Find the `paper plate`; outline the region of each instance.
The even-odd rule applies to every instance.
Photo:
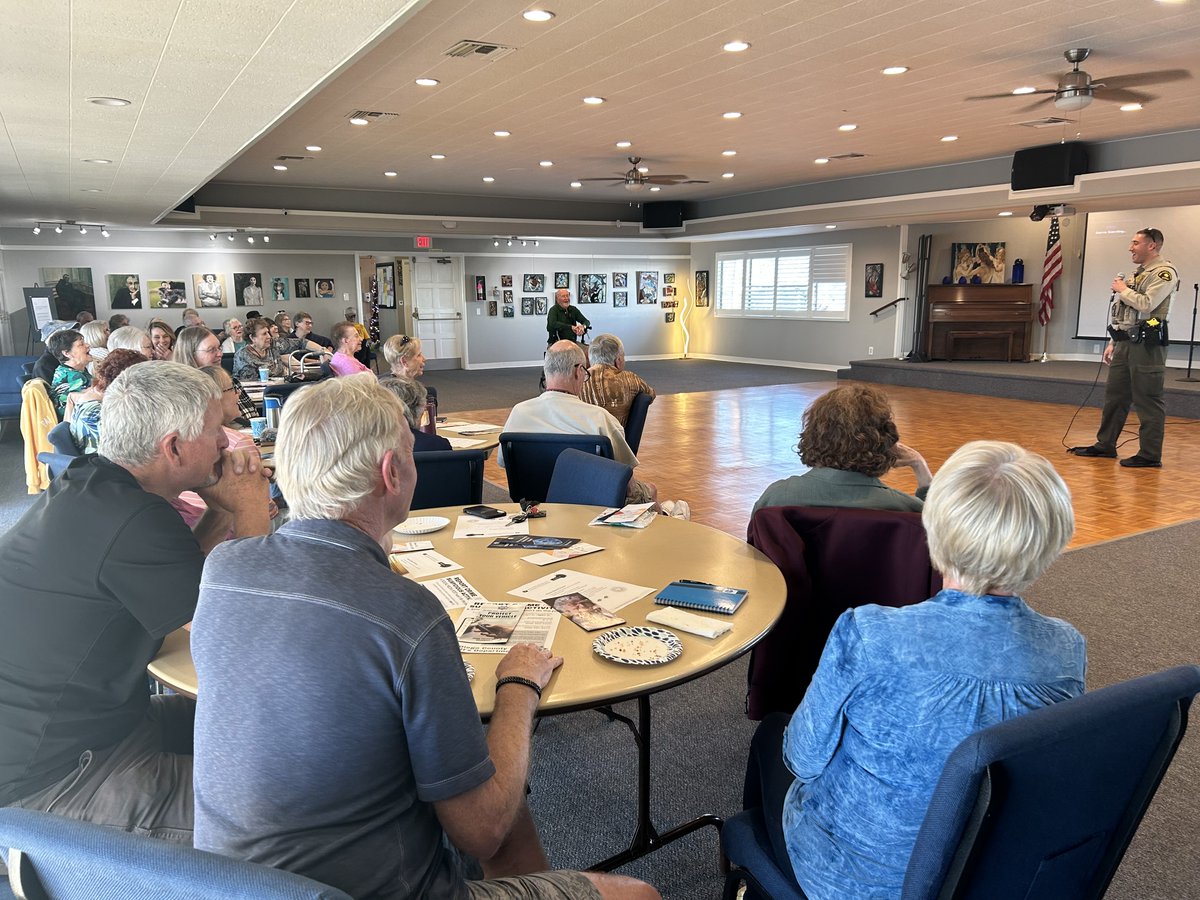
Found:
[[[613,662],[630,665],[655,665],[669,662],[680,656],[683,650],[680,640],[673,632],[664,629],[641,626],[615,628],[605,632],[594,640],[592,647],[594,653]]]
[[[464,660],[464,666],[469,683],[473,681],[476,674],[475,669],[471,663]]]
[[[410,535],[417,535],[435,532],[443,528],[449,524],[449,519],[436,516],[422,516],[411,518],[395,527],[394,531]]]

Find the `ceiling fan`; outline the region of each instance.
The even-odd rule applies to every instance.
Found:
[[[1030,109],[1051,100],[1058,109],[1069,111],[1079,110],[1089,105],[1097,96],[1105,100],[1124,103],[1143,103],[1153,100],[1155,96],[1131,89],[1136,86],[1165,83],[1190,77],[1190,72],[1182,69],[1150,71],[1112,77],[1099,81],[1093,81],[1092,76],[1080,68],[1080,64],[1088,58],[1092,52],[1090,48],[1073,48],[1065,51],[1063,55],[1073,67],[1071,71],[1058,76],[1057,86],[1053,88],[968,97],[968,100],[994,99],[1032,94],[1053,95],[1039,99]]]
[[[705,180],[691,179],[684,175],[677,174],[669,175],[650,175],[648,167],[642,165],[642,157],[627,157],[632,168],[626,172],[613,177],[598,177],[577,179],[582,182],[591,181],[604,181],[611,182],[614,186],[620,184],[627,190],[634,192],[642,190],[647,186],[669,186],[683,184],[710,183]]]

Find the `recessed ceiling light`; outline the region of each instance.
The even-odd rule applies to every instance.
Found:
[[[734,53],[742,52],[750,48],[750,43],[740,40],[733,40],[723,45],[723,50]]]
[[[1124,112],[1137,111],[1141,110],[1143,107],[1141,103],[1134,102],[1121,105],[1119,109]]]
[[[434,160],[442,160],[446,159],[446,155],[441,153],[433,153],[430,158]]]
[[[815,159],[814,162],[815,164],[822,165],[829,163],[830,160],[827,158],[821,157]]]
[[[721,178],[729,179],[734,177],[735,173],[731,172],[727,172],[722,174]]]
[[[91,188],[87,188],[85,189],[81,189],[81,192],[90,193],[101,193],[103,189]]]
[[[547,160],[543,160],[539,162],[539,167],[549,167],[553,166],[553,161]]]
[[[306,145],[305,150],[311,152],[322,152],[322,147],[318,145]]]
[[[1013,215],[1013,211],[1002,211],[998,213],[998,217],[1009,217]]]
[[[354,117],[349,120],[351,125],[360,126],[364,126],[369,124],[369,120],[365,118],[361,117]]]
[[[539,9],[531,9],[522,13],[523,18],[532,22],[545,22],[554,18],[555,14],[547,10]]]
[[[382,173],[387,177],[396,177],[398,172],[389,170]]]
[[[492,133],[499,138],[505,138],[510,136],[511,132],[504,130],[497,130]]]
[[[838,227],[834,224],[828,224],[823,227],[828,230],[832,230],[837,228]]]
[[[631,142],[627,140],[624,140],[616,142],[615,146],[620,149],[627,149],[632,146]]]
[[[101,165],[111,164],[113,160],[104,158],[86,158],[81,161],[87,163]]]
[[[728,157],[737,156],[737,151],[735,150],[722,150],[722,156]]]
[[[436,79],[425,77],[415,79],[415,83],[420,86],[427,87],[437,86],[440,82]]]
[[[572,181],[569,186],[572,188],[577,189],[582,187],[582,183],[578,181]]]
[[[583,102],[588,105],[599,105],[605,102],[605,98],[597,96],[589,96],[583,98]]]
[[[890,66],[881,70],[882,74],[891,76],[904,74],[910,69],[905,66]]]
[[[742,116],[742,112],[731,112],[733,111],[723,113],[723,118],[728,119],[737,119]]]
[[[274,170],[282,172],[288,170],[288,166],[281,164],[277,164],[273,166]]]
[[[122,98],[100,96],[96,97],[91,97],[87,98],[87,102],[97,105],[111,107],[121,107],[130,105],[131,101]]]
[[[486,183],[493,183],[495,180],[495,178],[491,176],[484,176],[482,180]]]
[[[851,132],[856,130],[858,126],[852,123],[846,123],[838,126],[838,130],[844,132]]]
[[[1022,95],[1034,93],[1037,88],[1030,86],[1023,86],[1017,88],[1012,91],[1012,95]]]
[[[946,135],[940,138],[940,142],[953,142],[958,140],[958,135]]]
[[[652,186],[649,188],[650,192],[657,192],[661,191],[661,187],[659,186]]]

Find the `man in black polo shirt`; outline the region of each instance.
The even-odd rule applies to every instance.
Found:
[[[180,696],[149,697],[145,669],[167,633],[191,621],[205,555],[233,529],[240,537],[267,533],[267,483],[257,457],[228,452],[217,385],[199,370],[171,362],[146,362],[126,370],[107,388],[98,455],[77,458],[0,541],[0,805],[19,806],[190,843],[192,832],[191,735],[194,703]],[[191,532],[169,502],[186,489],[197,489],[209,508]]]

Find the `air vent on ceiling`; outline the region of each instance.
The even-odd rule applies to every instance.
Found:
[[[277,161],[300,161],[313,159],[316,158],[311,156],[289,155],[281,155],[277,157]]]
[[[373,121],[380,121],[400,118],[400,114],[395,112],[370,111],[360,110],[355,110],[347,114],[346,118],[350,119],[357,118],[364,118]]]
[[[1058,126],[1073,121],[1065,118],[1051,116],[1043,118],[1015,123],[1017,125],[1021,127],[1036,128],[1045,128]]]
[[[854,152],[850,152],[848,153],[840,154],[829,157],[832,160],[844,160],[865,158],[866,154]]]
[[[462,40],[444,51],[444,55],[457,58],[470,58],[477,55],[492,59],[497,59],[512,52],[517,48],[483,41],[467,40]]]

